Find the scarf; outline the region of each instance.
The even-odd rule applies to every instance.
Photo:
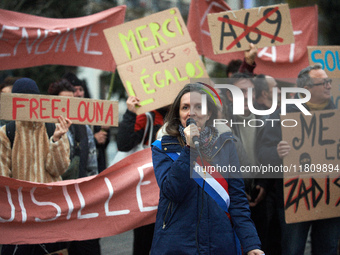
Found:
[[[326,108],[328,106],[329,102],[329,101],[324,102],[326,103],[319,104],[315,104],[308,102],[306,104],[310,109],[312,111],[318,110],[322,110]]]
[[[205,128],[200,134],[199,138],[200,150],[207,160],[211,160],[212,156],[212,147],[215,143],[218,137],[218,130],[215,128],[214,127],[206,126]],[[186,139],[184,133],[184,128],[182,124],[179,124],[179,131],[184,142],[185,143],[186,143]]]

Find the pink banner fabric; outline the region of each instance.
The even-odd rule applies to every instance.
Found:
[[[116,65],[103,33],[104,29],[124,23],[126,6],[119,6],[95,14],[79,18],[59,19],[41,17],[0,9],[0,70],[5,70],[30,67],[50,64],[57,65],[84,66],[109,71],[115,71]]]
[[[110,167],[98,175],[79,179],[45,184],[22,181],[0,176],[0,244],[27,244],[92,239],[115,235],[133,229],[137,227],[155,222],[159,195],[159,190],[153,171],[151,155],[151,149],[149,148],[129,156]]]
[[[277,78],[296,78],[300,70],[309,66],[307,46],[317,45],[318,37],[318,9],[316,5],[311,7],[307,7],[290,9],[290,12],[295,40],[293,44],[269,47],[266,47],[258,50],[258,57],[256,61],[257,66],[254,72],[258,74],[262,73]],[[205,1],[193,0],[191,2],[187,27],[200,55],[203,55],[212,60],[227,65],[231,59],[239,59],[243,60],[244,56],[243,52],[228,53],[216,55],[214,54],[209,29],[207,17],[208,13],[216,13],[230,10],[230,8],[223,0]]]

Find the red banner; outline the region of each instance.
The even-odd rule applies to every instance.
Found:
[[[317,5],[313,7],[307,7],[290,9],[290,13],[293,27],[293,31],[295,39],[295,43],[287,45],[267,47],[258,50],[258,57],[256,60],[257,66],[255,70],[257,74],[263,73],[278,78],[296,78],[301,69],[309,65],[307,46],[317,45],[318,23],[318,12]],[[231,9],[223,0],[205,1],[193,0],[191,2],[187,27],[194,42],[195,41],[198,52],[206,57],[215,61],[227,65],[231,59],[244,59],[244,52],[229,53],[216,55],[213,52],[213,48],[210,35],[207,17],[208,13],[216,13],[229,10]]]
[[[44,184],[22,181],[4,177],[0,177],[0,227],[1,231],[0,244],[27,244],[77,240],[83,240],[115,235],[133,229],[137,227],[155,222],[157,208],[159,196],[159,189],[153,171],[150,148],[138,152],[113,165],[98,175],[75,180]]]
[[[79,66],[90,67],[107,71],[114,71],[116,67],[114,60],[104,36],[103,30],[107,28],[121,24],[124,22],[126,6],[119,6],[99,13],[80,18],[58,19],[40,17],[6,10],[0,10],[0,70],[16,69],[49,64]]]

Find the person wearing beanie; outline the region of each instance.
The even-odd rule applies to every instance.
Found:
[[[62,78],[67,80],[74,86],[75,90],[74,95],[75,97],[86,98],[90,98],[90,96],[87,87],[84,82],[79,79],[74,73],[70,72],[64,74]]]
[[[61,181],[61,175],[65,172],[69,165],[70,161],[69,157],[70,153],[69,143],[66,134],[72,123],[67,117],[59,116],[57,124],[50,124],[54,129],[50,138],[47,130],[47,123],[26,121],[12,121],[0,128],[0,175],[11,178],[32,182],[45,183]],[[3,245],[1,255],[12,254],[15,250],[17,254],[46,254],[43,248],[39,245]],[[26,94],[40,94],[39,88],[34,80],[27,78],[20,78],[13,85],[12,92]],[[47,250],[52,252],[60,249],[53,244],[44,244]],[[9,138],[10,136],[9,131],[15,134],[12,141]]]
[[[40,91],[35,81],[29,78],[21,78],[14,82],[12,90],[12,93],[33,94],[40,94]]]

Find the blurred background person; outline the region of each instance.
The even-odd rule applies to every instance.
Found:
[[[96,150],[95,143],[92,131],[88,125],[73,124],[67,133],[70,144],[71,151],[70,156],[71,161],[70,166],[64,174],[63,176],[63,180],[80,178],[98,174],[98,170]],[[71,255],[86,254],[101,254],[99,239],[90,239],[92,240],[72,241],[67,244],[68,253]],[[75,89],[69,81],[65,79],[62,79],[49,85],[48,94],[69,97],[74,97]]]
[[[137,115],[136,110],[139,105],[139,99],[133,96],[129,96],[126,102],[127,108],[122,120],[119,124],[118,132],[117,137],[117,147],[119,151],[128,151],[132,149],[136,146],[142,141],[144,133],[146,126],[147,118],[146,114]],[[151,247],[154,230],[154,224],[150,224],[145,226],[140,227],[133,230],[134,234],[133,249],[133,255],[142,255],[149,254]],[[167,112],[167,106],[150,112],[152,116],[153,120],[153,126],[152,141],[154,141],[157,133],[159,129],[163,126],[164,122],[164,118]],[[147,136],[145,139],[145,143],[149,140],[148,136],[149,132],[147,132]]]
[[[110,127],[108,126],[93,126],[93,135],[94,135],[97,152],[97,157],[98,171],[99,173],[106,169],[107,168],[106,149],[110,141]],[[85,98],[90,98],[90,97],[86,84],[77,77],[74,73],[69,72],[65,74],[64,73],[63,78],[67,79],[74,87],[74,97]]]

